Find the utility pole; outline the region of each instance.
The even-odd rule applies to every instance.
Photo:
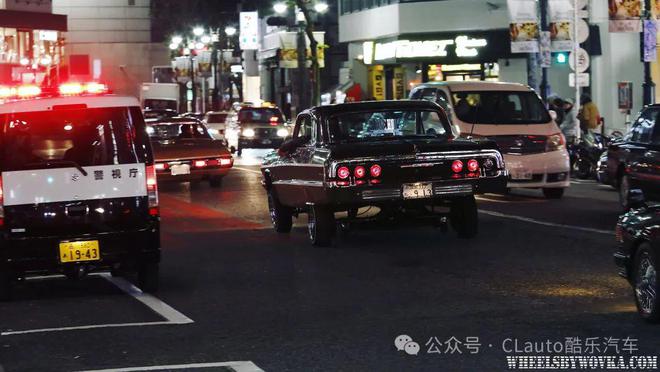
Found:
[[[192,95],[191,96],[191,112],[196,112],[196,91],[195,82],[194,63],[194,59],[193,52],[191,49],[190,54],[190,79]]]
[[[547,16],[548,0],[539,0],[540,8],[540,26],[542,32],[548,31]],[[541,97],[544,102],[547,102],[548,88],[548,78],[547,67],[542,66],[541,71],[541,78],[540,87]]]
[[[645,31],[646,25],[644,21],[640,37],[640,49],[641,59],[644,65],[643,99],[643,106],[649,105],[655,103],[655,84],[652,79],[651,72],[651,66],[650,62],[644,61],[645,49]],[[651,20],[651,14],[652,4],[651,0],[645,0],[645,13],[644,20]]]

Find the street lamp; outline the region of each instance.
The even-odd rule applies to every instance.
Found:
[[[224,31],[227,36],[234,36],[236,34],[237,30],[235,27],[231,26],[227,26]]]
[[[196,36],[200,36],[204,34],[204,28],[200,27],[195,27],[193,30],[193,34]]]
[[[200,40],[202,43],[207,44],[211,42],[211,36],[207,35],[203,35],[200,39]]]
[[[177,44],[177,45],[182,43],[183,39],[181,36],[173,36],[172,39],[172,44]]]
[[[328,6],[329,7],[327,3],[320,1],[314,5],[314,10],[319,13],[324,13],[328,10]]]
[[[282,14],[286,12],[287,10],[287,5],[283,2],[278,2],[273,5],[273,10],[278,14]]]

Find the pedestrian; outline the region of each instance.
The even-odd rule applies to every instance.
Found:
[[[564,100],[557,96],[552,96],[554,97],[550,97],[548,102],[549,104],[549,109],[554,111],[556,114],[555,122],[560,126],[563,122],[565,117]]]
[[[574,108],[574,101],[569,98],[563,101],[563,105],[562,109],[564,118],[560,124],[560,128],[566,139],[567,145],[574,144],[576,140],[579,128],[579,122],[576,111]]]
[[[593,144],[594,140],[593,134],[599,126],[601,120],[599,111],[597,105],[592,100],[589,94],[584,93],[580,98],[581,109],[578,117],[580,121],[580,125],[585,141],[589,143]]]

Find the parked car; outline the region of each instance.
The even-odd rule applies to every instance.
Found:
[[[147,120],[147,128],[154,150],[156,175],[160,181],[183,181],[192,182],[208,180],[212,187],[221,187],[222,179],[233,166],[233,157],[223,142],[212,138],[201,121],[194,119],[182,117],[174,117],[172,118]]]
[[[204,116],[203,121],[207,128],[210,134],[216,139],[226,139],[226,123],[229,112],[225,111],[208,111]]]
[[[362,218],[409,223],[425,219],[437,222],[447,218],[461,237],[470,238],[478,233],[478,218],[474,193],[503,191],[506,186],[506,173],[502,157],[494,142],[484,140],[476,141],[457,139],[443,110],[435,103],[424,101],[382,101],[378,102],[352,103],[315,107],[304,111],[297,116],[292,138],[266,158],[261,168],[273,226],[277,232],[288,233],[291,229],[293,216],[307,212],[309,238],[312,244],[322,246],[330,244],[336,230],[337,219],[350,224],[364,222]]]
[[[144,109],[143,111],[143,115],[145,119],[157,119],[161,118],[174,117],[179,115],[177,111],[176,110],[168,109]]]
[[[486,137],[495,141],[503,155],[509,174],[508,188],[540,188],[547,198],[556,199],[562,197],[565,189],[570,186],[569,173],[570,169],[569,158],[564,137],[537,94],[528,87],[520,84],[488,82],[432,82],[419,85],[411,90],[410,99],[430,99],[439,102],[443,101],[448,103],[447,113],[454,125],[458,128],[461,136],[474,138]]]
[[[203,120],[205,116],[205,114],[204,113],[196,112],[187,112],[180,115],[182,117],[188,118],[192,118],[198,120]]]
[[[642,196],[633,192],[632,204],[639,208],[633,209],[620,217],[616,229],[616,236],[618,244],[618,249],[614,256],[620,275],[627,279],[632,286],[636,305],[640,316],[650,322],[660,322],[660,298],[657,293],[660,288],[658,272],[660,268],[660,204],[649,206],[640,205]]]
[[[91,271],[138,272],[138,285],[146,292],[157,291],[160,256],[159,215],[157,185],[151,145],[146,133],[139,101],[133,97],[86,93],[85,88],[77,83],[69,83],[77,93],[62,97],[53,94],[0,104],[0,230],[0,300],[8,300],[13,281],[18,278],[55,273],[76,279]]]
[[[651,105],[643,108],[633,123],[629,132],[619,140],[612,142],[608,148],[606,181],[610,184],[618,188],[620,204],[625,210],[630,207],[629,203],[631,190],[639,189],[648,200],[660,200],[660,126],[655,124],[660,110],[660,105]]]
[[[227,118],[227,138],[230,149],[235,150],[240,157],[244,148],[258,148],[275,149],[282,145],[286,137],[290,135],[287,124],[281,111],[278,107],[273,105],[257,106],[250,104],[241,104],[233,107]]]

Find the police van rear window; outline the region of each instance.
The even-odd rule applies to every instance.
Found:
[[[139,108],[115,107],[15,113],[0,115],[0,166],[3,171],[7,171],[72,166],[89,166],[143,163],[149,161],[149,145],[142,117]]]

